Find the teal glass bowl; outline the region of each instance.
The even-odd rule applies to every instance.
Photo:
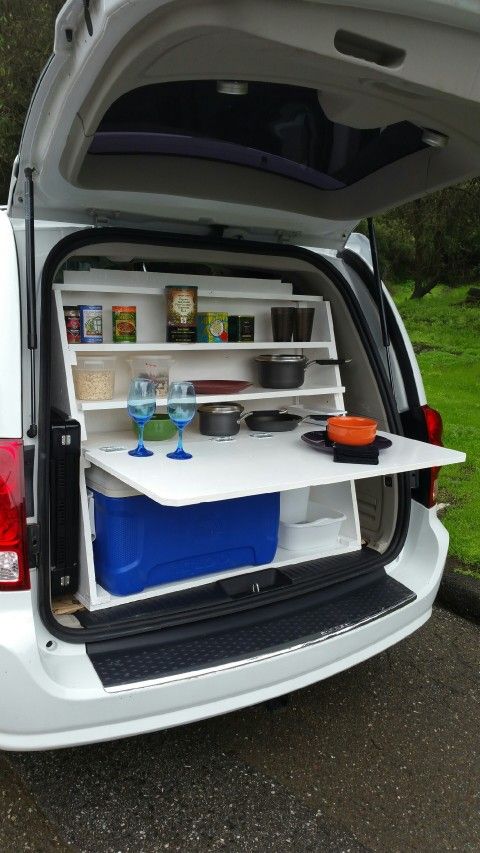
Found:
[[[144,431],[144,441],[160,441],[169,439],[175,436],[177,431],[175,426],[172,422],[167,414],[156,414],[145,424]],[[133,423],[134,432],[137,434],[137,427],[135,423]]]

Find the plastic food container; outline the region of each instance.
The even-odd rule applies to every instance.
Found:
[[[131,372],[132,378],[137,377],[147,378],[155,383],[156,389],[156,397],[167,398],[169,382],[169,374],[170,358],[166,357],[150,355],[133,356],[128,362]]]
[[[73,366],[73,373],[76,396],[78,400],[109,400],[113,398],[115,382],[115,364],[116,360],[115,356],[97,357],[77,356],[77,366]]]
[[[327,420],[327,434],[330,441],[352,446],[363,446],[371,444],[376,437],[377,421],[371,418],[351,416],[342,416],[338,417],[332,417]]]
[[[279,546],[287,550],[301,553],[307,552],[327,550],[337,545],[341,526],[346,519],[346,515],[339,511],[324,507],[315,502],[310,502],[303,520],[298,522],[280,521],[279,530]]]

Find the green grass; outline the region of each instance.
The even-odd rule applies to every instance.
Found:
[[[391,287],[391,292],[400,311],[417,354],[429,404],[440,411],[444,425],[444,442],[446,446],[466,451],[467,458],[466,464],[447,466],[441,470],[439,485],[439,501],[450,504],[442,519],[450,534],[450,554],[462,562],[466,572],[480,578],[480,307],[465,305],[466,287],[450,289],[440,285],[421,300],[410,300],[411,283]]]

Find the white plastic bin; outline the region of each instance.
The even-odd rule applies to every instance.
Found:
[[[85,476],[87,488],[99,492],[107,497],[118,498],[124,498],[139,495],[140,493],[122,481],[95,465],[92,465],[86,469]]]
[[[324,507],[315,502],[310,502],[308,506],[304,521],[294,522],[281,520],[279,527],[279,546],[290,551],[301,552],[323,551],[337,546],[342,523],[346,520],[346,515],[340,511]]]

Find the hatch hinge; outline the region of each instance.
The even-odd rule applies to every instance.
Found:
[[[294,244],[298,241],[301,236],[299,232],[291,232],[280,230],[276,232],[276,236],[279,243],[288,244]]]
[[[95,228],[109,227],[111,225],[111,221],[109,217],[105,213],[94,210],[88,210],[88,214],[93,218],[93,224]]]

